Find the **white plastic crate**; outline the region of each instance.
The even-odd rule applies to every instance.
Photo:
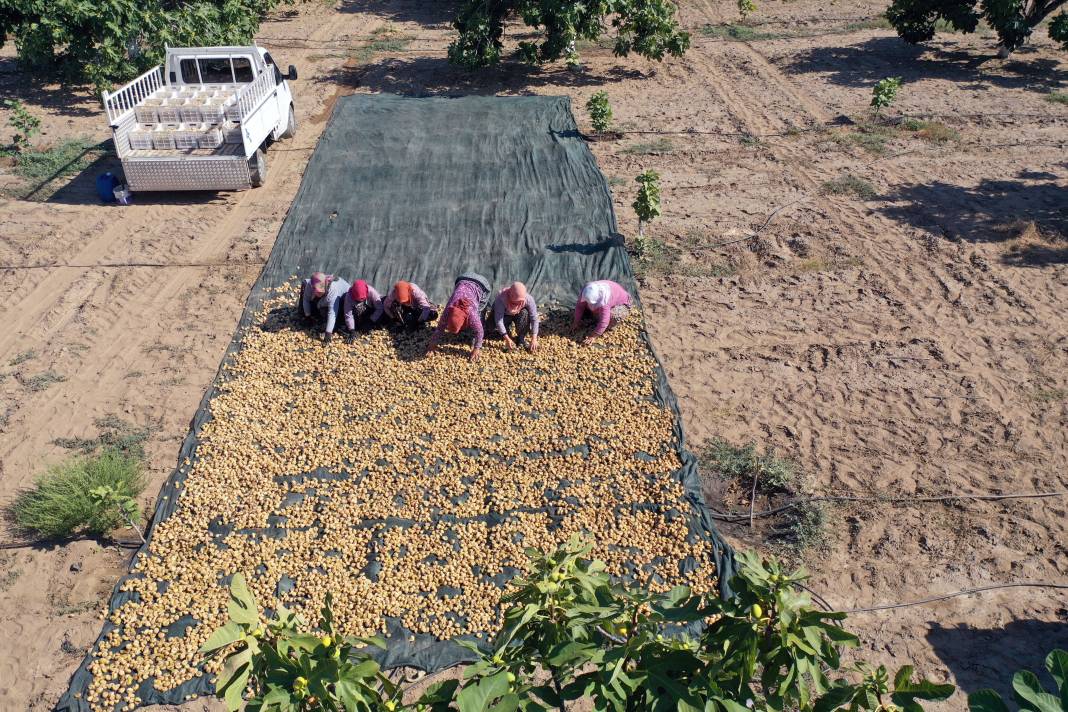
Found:
[[[176,128],[174,124],[156,125],[155,129],[152,133],[152,140],[153,148],[157,150],[175,150],[175,140]]]
[[[181,108],[185,101],[184,99],[171,98],[165,101],[165,104],[158,109],[158,119],[160,123],[171,123],[178,124],[181,120]]]
[[[217,127],[209,127],[199,134],[198,139],[198,147],[202,149],[213,149],[217,148],[223,144],[223,140],[222,131]]]
[[[201,118],[203,122],[212,125],[222,124],[225,119],[225,110],[222,105],[210,103],[200,107]]]
[[[179,116],[181,122],[186,123],[201,123],[203,119],[202,115],[201,106],[191,103],[180,107]]]
[[[187,123],[180,126],[179,130],[174,132],[175,149],[187,151],[197,149],[200,136],[204,132],[204,127],[199,123]]]
[[[162,103],[161,99],[149,97],[141,104],[134,107],[135,118],[138,123],[145,124],[153,124],[159,121],[158,111]]]
[[[235,102],[227,105],[225,109],[225,116],[228,121],[238,122],[242,119],[240,105]]]
[[[230,144],[239,144],[243,143],[242,135],[240,126],[229,122],[227,122],[222,129],[223,138],[225,143]]]
[[[138,124],[129,134],[130,147],[134,150],[150,150],[154,148],[153,140],[154,128],[153,124]]]

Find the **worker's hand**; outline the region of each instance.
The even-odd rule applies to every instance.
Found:
[[[431,342],[427,347],[425,354],[425,357],[428,358],[433,354],[437,347],[437,345]]]
[[[328,344],[332,341],[333,333],[331,332],[325,332],[325,330],[322,334],[322,339],[324,344]]]
[[[533,335],[530,339],[528,347],[529,353],[536,353],[538,346],[538,335]]]
[[[469,360],[472,364],[478,361],[480,356],[480,348],[473,348]]]
[[[510,351],[515,348],[515,343],[508,334],[503,335],[503,339],[506,350]]]
[[[591,334],[585,337],[582,342],[582,345],[587,346],[591,344],[595,341],[595,336]]]

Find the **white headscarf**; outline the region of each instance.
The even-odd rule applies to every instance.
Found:
[[[611,289],[609,283],[605,281],[595,281],[585,285],[581,294],[581,300],[586,302],[590,307],[598,309],[607,306],[611,293]]]

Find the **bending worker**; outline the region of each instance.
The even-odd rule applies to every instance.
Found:
[[[538,343],[539,323],[536,301],[527,291],[523,282],[513,282],[510,286],[500,290],[495,298],[493,306],[493,316],[496,329],[503,339],[507,350],[513,350],[517,345],[524,346],[532,353],[536,351]],[[516,331],[514,340],[509,333],[511,326]],[[528,334],[530,338],[529,343],[524,343]]]
[[[384,313],[384,305],[380,294],[363,280],[355,280],[352,286],[344,296],[342,309],[346,325],[349,332],[366,331],[379,323]]]
[[[422,289],[414,283],[403,281],[397,281],[384,301],[383,305],[385,314],[398,323],[410,329],[416,329],[437,318],[438,314],[435,306],[430,302]]]
[[[349,284],[343,279],[320,272],[316,272],[302,283],[301,300],[302,311],[306,321],[312,320],[324,323],[322,335],[323,340],[328,343],[332,337],[338,315],[341,311],[343,298],[350,288]]]
[[[489,281],[477,273],[469,272],[461,275],[455,282],[454,290],[447,303],[444,311],[430,339],[427,350],[427,355],[431,354],[436,348],[444,332],[456,334],[467,328],[473,331],[472,349],[470,361],[474,362],[478,360],[484,337],[482,314],[488,306],[490,290]]]
[[[629,312],[631,299],[629,294],[621,285],[609,280],[601,280],[587,283],[583,288],[575,310],[571,329],[573,333],[577,331],[585,318],[592,318],[595,322],[593,332],[586,336],[581,343],[588,345],[607,330],[625,319]]]

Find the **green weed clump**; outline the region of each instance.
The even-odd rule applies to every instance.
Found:
[[[870,182],[850,174],[847,174],[833,180],[827,181],[822,184],[822,191],[827,194],[836,195],[851,195],[865,200],[869,200],[873,199],[877,196],[877,192]]]
[[[53,384],[66,381],[66,377],[50,370],[42,373],[27,377],[19,376],[19,380],[25,388],[31,392],[40,392],[46,390]]]
[[[91,491],[103,487],[127,497],[134,498],[142,492],[146,484],[140,459],[128,454],[109,449],[95,456],[75,458],[53,466],[35,483],[34,487],[19,494],[11,508],[14,521],[20,529],[48,539],[66,538],[84,533],[93,536],[101,536],[121,525],[124,521],[121,511],[103,504],[92,496]]]
[[[1052,91],[1045,97],[1048,102],[1059,104],[1068,104],[1068,91]]]
[[[885,154],[887,141],[894,138],[894,131],[889,127],[876,123],[865,122],[859,125],[857,131],[840,131],[832,134],[829,139],[837,144],[845,146],[856,146],[875,155]]]
[[[760,31],[749,25],[739,24],[713,25],[709,24],[702,27],[699,31],[703,36],[741,42],[747,42],[781,38],[789,35],[769,33]]]
[[[790,490],[795,483],[796,469],[790,461],[776,456],[773,448],[767,448],[762,456],[758,453],[755,443],[750,442],[742,446],[736,446],[723,439],[715,438],[700,459],[702,465],[711,468],[726,479],[752,483],[755,476],[758,486],[766,490]]]
[[[90,454],[100,449],[109,449],[140,458],[144,457],[144,445],[152,433],[150,428],[139,428],[113,415],[110,415],[93,421],[99,432],[96,438],[86,438],[76,437],[55,439],[52,443],[66,449],[79,451],[83,454]]]
[[[928,142],[942,144],[959,139],[959,133],[955,130],[940,122],[907,118],[901,123],[902,128],[913,133],[919,138]]]

